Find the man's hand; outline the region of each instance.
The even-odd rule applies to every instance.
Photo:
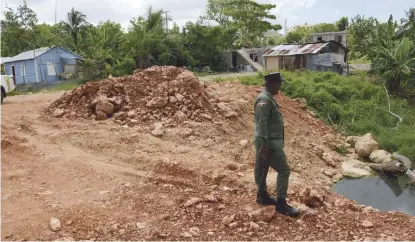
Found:
[[[268,159],[269,151],[268,147],[264,146],[260,149],[260,152],[261,156],[264,160],[264,161]]]

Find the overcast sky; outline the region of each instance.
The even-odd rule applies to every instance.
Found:
[[[294,25],[307,23],[312,24],[324,22],[333,22],[337,20],[342,16],[352,17],[358,14],[368,16],[372,16],[382,20],[387,20],[391,13],[398,20],[404,16],[404,12],[415,6],[415,0],[349,0],[345,1],[323,0],[259,0],[260,3],[271,3],[278,6],[271,12],[277,16],[276,22],[284,26],[284,19],[287,19],[288,29]],[[203,12],[206,6],[207,0],[57,0],[57,21],[66,20],[67,13],[73,7],[77,10],[86,14],[88,21],[95,24],[101,21],[109,20],[121,23],[123,27],[128,27],[129,22],[132,18],[144,14],[150,5],[155,9],[160,9],[167,10],[170,17],[180,26],[184,25],[188,21],[195,21]],[[55,19],[55,0],[27,0],[28,6],[36,12],[39,22],[54,23]],[[6,4],[12,7],[16,7],[24,1],[22,0],[1,0],[2,12]]]

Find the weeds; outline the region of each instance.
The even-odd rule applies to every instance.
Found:
[[[373,84],[364,77],[360,75],[344,77],[332,72],[291,72],[281,71],[285,80],[281,91],[286,95],[293,98],[303,98],[307,99],[307,104],[315,110],[318,117],[330,125],[334,125],[346,135],[362,135],[369,132],[373,134],[379,142],[381,147],[391,152],[397,151],[415,161],[415,107],[408,104],[406,100],[395,97],[391,97],[391,110],[403,118],[403,122],[395,129],[398,119],[388,113],[387,97],[382,86]],[[243,85],[263,85],[263,73],[260,73],[256,76],[240,76],[239,79]]]

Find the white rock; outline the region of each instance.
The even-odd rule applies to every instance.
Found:
[[[159,137],[163,136],[164,132],[163,128],[163,124],[160,122],[156,122],[154,125],[155,127],[153,131],[151,132],[153,136]]]
[[[129,111],[127,113],[128,118],[135,118],[136,116],[136,112],[133,110]]]
[[[349,136],[346,138],[346,142],[349,144],[350,144],[353,148],[355,144],[359,138],[359,136]]]
[[[227,106],[227,104],[223,102],[222,102],[221,102],[217,104],[219,110],[223,112],[228,112],[232,110]]]
[[[230,118],[238,116],[236,115],[238,114],[234,111],[230,111],[228,112],[227,112],[224,114],[225,118]]]
[[[230,229],[231,228],[235,228],[238,224],[238,222],[236,221],[229,224]]]
[[[392,161],[392,155],[386,151],[384,150],[376,150],[372,152],[369,157],[372,162],[379,163],[386,163]]]
[[[204,118],[208,120],[212,120],[212,117],[210,115],[204,114],[200,114],[200,117]]]
[[[332,171],[328,170],[324,170],[323,173],[325,175],[329,177],[333,177],[333,175],[334,175]]]
[[[378,142],[375,141],[370,133],[367,134],[363,136],[358,139],[355,145],[355,150],[359,157],[369,157],[372,152],[378,149]]]
[[[189,232],[194,236],[198,236],[200,231],[198,227],[193,227],[191,228],[190,228]]]
[[[147,225],[145,222],[137,222],[136,225],[137,229],[141,229],[139,230],[144,229],[145,229]]]
[[[55,232],[60,230],[61,229],[61,225],[60,220],[56,218],[53,218],[50,220],[50,224],[51,230]]]
[[[370,175],[370,173],[371,169],[364,163],[358,160],[350,159],[351,160],[344,161],[341,166],[342,168],[342,174],[345,176],[349,177],[358,178]]]
[[[176,99],[181,102],[184,98],[184,96],[178,93],[176,93],[175,96]]]
[[[189,232],[185,232],[181,234],[183,237],[187,238],[191,238],[192,236]]]
[[[332,179],[336,182],[343,178],[343,175],[341,174],[337,174],[332,177]]]
[[[240,140],[239,144],[241,145],[239,146],[246,147],[249,143],[249,141],[247,140]]]
[[[259,225],[252,221],[250,223],[250,229],[253,230],[257,230],[261,227]]]
[[[336,167],[336,159],[332,154],[325,152],[324,152],[322,156],[322,160],[328,165],[333,166],[331,167]]]
[[[200,198],[197,198],[193,197],[189,199],[184,205],[186,207],[188,207],[201,202],[204,201]]]
[[[187,120],[188,118],[186,114],[181,111],[177,111],[174,116],[175,116],[175,119],[180,123],[181,123]]]
[[[362,223],[363,227],[369,228],[374,227],[374,226],[372,222],[367,220],[364,220]]]
[[[235,214],[226,216],[222,219],[222,223],[226,225],[229,225],[235,218]]]
[[[154,97],[153,99],[149,101],[146,105],[148,107],[157,107],[157,108],[165,106],[168,102],[168,98],[164,97]]]
[[[53,112],[53,116],[56,117],[62,117],[65,113],[66,112],[62,109],[57,108],[57,110],[56,108]]]

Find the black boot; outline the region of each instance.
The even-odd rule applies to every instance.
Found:
[[[279,213],[293,217],[296,217],[300,215],[300,211],[299,210],[294,208],[287,204],[286,199],[282,198],[278,198],[277,200],[276,211]]]
[[[257,199],[256,202],[261,205],[266,206],[273,205],[277,205],[277,200],[269,195],[267,192],[265,192],[261,194],[258,193],[257,195]]]

